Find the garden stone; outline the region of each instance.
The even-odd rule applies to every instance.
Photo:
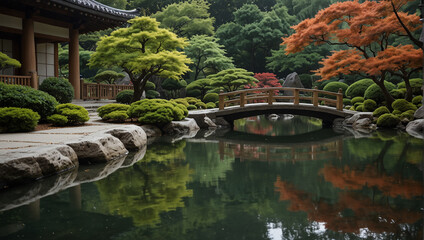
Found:
[[[149,138],[158,137],[162,135],[162,131],[157,127],[153,125],[142,125],[141,127],[144,131],[148,139]]]
[[[294,73],[291,73],[286,77],[284,83],[283,81],[282,87],[289,88],[304,88],[304,87],[297,73],[296,72],[292,72]],[[293,91],[283,91],[283,95],[288,96],[294,96]]]
[[[104,134],[101,133],[97,134],[92,134],[84,137],[74,142],[67,143],[67,145],[74,149],[78,157],[79,162],[88,163],[98,163],[107,162],[111,161],[116,158],[127,153],[128,152],[123,143],[117,138],[109,134]]]
[[[7,185],[26,182],[35,180],[74,168],[78,166],[77,156],[73,149],[65,145],[49,145],[51,146],[40,147],[36,147],[14,150],[8,151],[0,154],[0,185]]]
[[[419,119],[424,119],[424,106],[421,106],[414,114],[414,118]]]
[[[222,117],[217,117],[215,120],[215,124],[220,127],[231,127],[231,124]]]
[[[371,119],[367,118],[362,118],[357,120],[353,123],[352,127],[355,129],[360,129],[369,128],[372,123]]]
[[[110,134],[115,137],[119,139],[124,145],[126,149],[130,150],[135,149],[139,149],[143,147],[147,144],[147,136],[145,132],[141,127],[134,125],[126,125],[128,126],[123,126],[121,127],[108,130],[104,133]]]
[[[408,123],[407,127],[406,125],[406,130],[408,134],[417,138],[424,139],[424,119],[418,119]]]
[[[276,121],[281,117],[279,115],[275,114],[271,114],[267,116],[268,120],[272,121]]]
[[[184,120],[180,121],[173,121],[168,124],[162,129],[165,132],[163,133],[172,134],[178,134],[176,135],[184,134],[192,132],[196,132],[200,129],[196,122],[193,118],[185,118]]]
[[[355,113],[352,117],[346,119],[343,123],[344,126],[352,126],[357,120],[365,118],[369,118],[371,121],[373,118],[372,112],[357,112],[359,113]]]
[[[208,128],[216,128],[217,126],[209,117],[205,116],[204,118],[204,122],[207,126],[208,124]]]

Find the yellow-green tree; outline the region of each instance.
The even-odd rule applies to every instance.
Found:
[[[134,87],[134,91],[133,102],[139,100],[141,97],[147,81],[154,75],[166,78],[170,78],[179,79],[181,75],[189,71],[187,64],[191,63],[190,59],[181,51],[188,43],[184,38],[180,38],[168,30],[159,28],[159,24],[155,19],[148,17],[138,17],[128,21],[129,27],[117,29],[108,36],[102,37],[98,43],[96,51],[91,57],[89,63],[90,66],[107,67],[119,66],[127,73]]]
[[[6,68],[10,67],[14,67],[18,68],[21,67],[21,63],[18,60],[11,58],[5,54],[1,52],[0,53],[0,70],[6,69]]]

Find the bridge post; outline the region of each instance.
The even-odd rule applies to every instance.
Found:
[[[268,90],[268,104],[271,105],[272,105],[273,101],[273,98],[274,90]]]
[[[316,86],[314,87],[313,96],[313,106],[316,106],[314,107],[318,106],[318,91],[317,93],[318,87]]]
[[[219,110],[223,110],[225,105],[224,102],[224,98],[226,98],[222,95],[223,91],[221,90],[220,89],[219,100]]]
[[[343,109],[343,95],[342,90],[343,89],[339,88],[337,96],[337,100],[336,105],[337,110],[338,110],[342,111]]]
[[[294,89],[294,105],[299,105],[299,101],[300,103],[299,98],[299,89],[295,88],[297,89]]]
[[[244,107],[246,103],[246,93],[244,92],[240,94],[240,107]]]

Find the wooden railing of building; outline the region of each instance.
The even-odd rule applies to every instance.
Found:
[[[7,84],[13,84],[27,86],[31,86],[31,76],[25,76],[7,75],[0,75],[0,82]]]
[[[273,87],[271,88],[259,88],[242,90],[223,93],[222,91],[219,95],[219,109],[222,110],[227,106],[232,105],[230,106],[238,105],[243,108],[246,104],[259,102],[273,104],[273,102],[293,102],[294,105],[297,105],[301,102],[308,102],[316,106],[323,102],[325,105],[334,106],[338,110],[343,111],[343,98],[342,89],[339,89],[338,93],[330,92],[316,89],[293,88]],[[282,91],[291,93],[292,94],[279,95]]]
[[[85,84],[83,80],[81,80],[81,99],[86,100],[90,100],[111,99],[109,100],[115,99],[117,94],[121,91],[126,90],[133,90],[133,86],[127,85],[106,84],[96,83],[86,83]]]

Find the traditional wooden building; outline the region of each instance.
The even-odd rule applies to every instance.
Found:
[[[1,71],[0,75],[10,83],[16,83],[31,86],[35,89],[46,77],[58,76],[58,43],[69,42],[69,79],[75,90],[75,98],[80,100],[79,35],[81,34],[125,25],[128,20],[138,15],[138,10],[119,10],[92,0],[0,0],[0,51],[20,61],[23,67],[16,69],[11,68]]]

